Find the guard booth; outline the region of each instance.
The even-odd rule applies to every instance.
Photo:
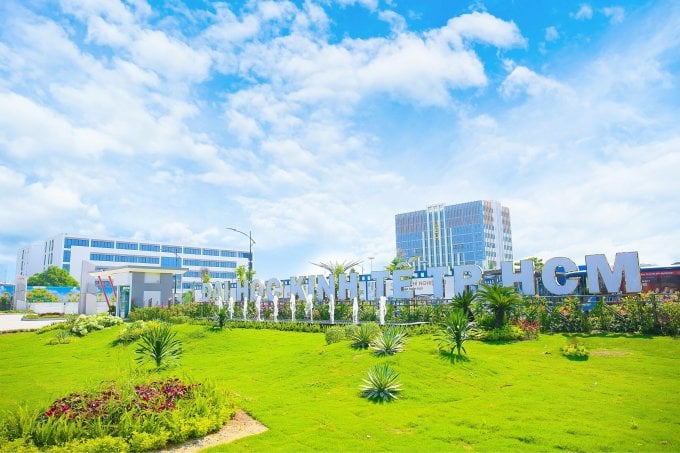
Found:
[[[115,307],[115,314],[122,318],[126,318],[132,307],[167,306],[168,302],[174,300],[177,288],[176,276],[184,275],[187,269],[173,268],[164,268],[137,266],[126,266],[99,271],[89,272],[90,277],[94,277],[98,287],[102,293],[108,307]]]

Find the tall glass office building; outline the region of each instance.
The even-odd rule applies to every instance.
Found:
[[[28,246],[18,250],[16,271],[18,275],[30,276],[46,269],[50,266],[58,266],[68,271],[76,280],[80,281],[83,260],[93,262],[97,271],[124,266],[136,266],[170,268],[183,268],[188,270],[182,275],[177,289],[192,289],[194,284],[202,281],[201,269],[207,269],[212,281],[224,281],[236,279],[235,268],[240,265],[247,265],[250,252],[210,247],[203,247],[178,244],[167,244],[149,241],[80,236],[60,234],[41,243]]]
[[[501,261],[513,261],[511,225],[509,209],[496,201],[481,200],[453,205],[433,205],[424,210],[397,214],[395,220],[397,254],[413,261],[419,269],[437,266],[450,266],[466,264],[478,264],[482,269],[499,268]]]

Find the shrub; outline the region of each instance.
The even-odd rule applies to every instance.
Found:
[[[136,341],[141,337],[143,333],[154,327],[160,326],[160,323],[157,321],[151,321],[147,322],[143,321],[136,321],[129,324],[118,334],[117,342],[127,344]]]
[[[40,328],[35,331],[37,334],[41,334],[52,331],[57,330],[70,330],[72,326],[72,323],[66,322],[59,322],[44,326]]]
[[[661,331],[664,335],[680,336],[680,302],[665,301],[659,307],[659,320]]]
[[[468,313],[460,309],[448,313],[449,315],[445,319],[436,335],[439,340],[439,349],[450,349],[451,356],[456,349],[459,357],[462,351],[466,353],[464,343],[469,339],[474,327],[474,323],[469,321]]]
[[[169,325],[164,324],[153,327],[144,332],[140,337],[139,346],[135,352],[139,355],[136,360],[140,363],[147,361],[152,361],[155,365],[157,370],[170,365],[177,361],[182,356],[182,342],[176,339],[176,333],[172,331]]]
[[[90,439],[81,439],[67,443],[60,447],[51,448],[49,453],[107,453],[111,452],[126,453],[130,451],[130,446],[123,438],[106,435],[106,436]]]
[[[70,331],[66,330],[59,330],[54,337],[49,340],[48,344],[52,345],[61,344],[66,344],[70,343],[73,339]]]
[[[518,327],[522,330],[523,334],[523,339],[530,340],[537,339],[539,335],[540,331],[540,323],[537,321],[529,321],[525,319],[521,320],[515,322],[514,325]]]
[[[168,309],[166,308],[154,306],[155,307],[134,307],[134,305],[132,309],[128,314],[128,319],[135,321],[149,321],[153,320],[164,321],[169,321],[171,315]]]
[[[397,399],[397,393],[401,391],[401,385],[398,381],[398,374],[386,363],[375,365],[368,373],[368,378],[363,380],[364,384],[361,388],[363,396],[369,399],[382,402]]]
[[[340,326],[334,326],[327,329],[325,333],[325,339],[327,344],[336,343],[347,339],[347,335],[345,327]]]
[[[506,324],[506,325],[500,328],[479,331],[475,336],[475,338],[482,341],[495,342],[502,342],[522,340],[525,334],[518,326]]]
[[[585,346],[576,342],[570,342],[561,348],[562,355],[572,360],[586,360],[589,356],[589,352]]]
[[[378,325],[374,323],[365,323],[360,325],[359,325],[355,332],[351,337],[352,341],[352,346],[356,348],[368,348],[370,344],[378,333],[379,329]]]
[[[229,315],[227,309],[223,308],[219,310],[219,311],[216,315],[216,320],[217,324],[216,327],[220,328],[218,329],[223,329],[225,325]]]
[[[99,330],[115,325],[123,323],[122,319],[118,317],[109,315],[108,313],[100,313],[95,315],[79,315],[72,324],[71,332],[79,336],[86,336],[90,331]]]
[[[402,351],[404,346],[406,335],[399,327],[389,327],[378,332],[374,339],[370,344],[370,346],[374,351],[376,355],[392,355]]]

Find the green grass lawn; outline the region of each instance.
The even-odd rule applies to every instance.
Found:
[[[467,344],[469,361],[452,363],[437,352],[436,343],[429,335],[409,338],[405,352],[388,358],[378,358],[366,350],[353,350],[347,342],[326,345],[322,334],[237,329],[211,333],[201,326],[177,325],[185,350],[180,367],[163,373],[211,379],[238,395],[239,405],[271,429],[265,433],[216,448],[220,451],[294,451],[303,450],[334,451],[555,450],[582,451],[680,451],[680,341],[665,337],[650,338],[602,336],[580,337],[591,353],[588,361],[569,361],[558,350],[568,341],[564,335],[542,335],[538,340],[499,345],[474,342]],[[134,361],[134,346],[111,346],[121,325],[63,345],[46,345],[55,332],[43,334],[23,333],[0,335],[0,409],[10,410],[21,402],[45,406],[58,397],[113,378],[124,378],[138,369]],[[383,405],[359,397],[361,382],[370,366],[382,361],[388,361],[399,373],[404,390],[399,400]]]

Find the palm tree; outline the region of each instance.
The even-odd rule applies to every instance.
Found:
[[[235,271],[237,278],[241,284],[242,288],[244,286],[246,281],[251,282],[256,272],[254,269],[249,271],[245,265],[241,265],[237,267],[236,266]]]
[[[473,294],[467,287],[462,293],[458,294],[451,300],[451,304],[455,309],[462,310],[465,314],[471,321],[474,317],[472,311],[472,304],[477,298],[476,294]]]
[[[339,275],[344,273],[347,271],[353,271],[353,267],[358,265],[363,261],[359,260],[345,260],[341,262],[339,261],[332,261],[316,263],[310,263],[327,271],[334,276],[335,285],[334,292],[334,297],[336,301],[338,299],[337,294],[339,284]]]
[[[505,322],[506,314],[512,310],[514,306],[521,304],[522,300],[519,294],[515,291],[514,287],[509,287],[496,284],[489,285],[482,284],[476,295],[494,314],[495,318],[495,328],[501,328]]]
[[[411,269],[412,267],[411,263],[409,263],[407,259],[401,255],[398,255],[384,268],[391,273],[390,274],[396,270],[402,270]]]
[[[362,260],[346,260],[342,261],[332,261],[316,263],[310,263],[325,270],[334,275],[336,282],[339,275],[351,269],[355,266],[361,264]]]

